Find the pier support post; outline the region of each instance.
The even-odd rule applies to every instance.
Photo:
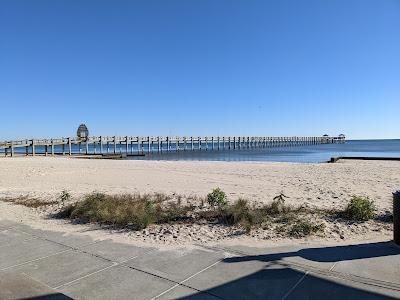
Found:
[[[72,149],[71,138],[68,138],[68,148],[69,156],[73,155],[72,154]]]
[[[11,152],[11,157],[15,156],[14,155],[14,144],[12,140],[11,142],[10,150]]]
[[[126,135],[125,140],[126,146],[125,144],[126,148],[126,155],[128,155],[129,149],[129,137],[127,136]]]
[[[51,140],[51,155],[54,156],[55,154],[54,140],[52,138]]]
[[[400,190],[393,194],[393,222],[394,242],[398,245],[400,245]]]
[[[116,150],[117,146],[116,136],[113,137],[114,148],[113,153],[116,154]]]
[[[99,137],[100,149],[100,154],[103,155],[103,140],[102,136]]]
[[[35,156],[36,155],[35,146],[35,140],[33,139],[31,140],[32,150],[32,156]]]
[[[134,153],[134,149],[133,151],[134,146],[133,148],[134,142],[133,141],[133,137],[130,137],[130,150],[131,148],[130,153],[132,156]]]

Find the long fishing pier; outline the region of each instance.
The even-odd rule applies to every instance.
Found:
[[[17,141],[0,142],[0,155],[7,156],[24,155],[28,156],[43,155],[91,155],[110,156],[114,155],[137,156],[142,156],[146,154],[169,152],[190,151],[214,151],[267,148],[304,146],[309,145],[340,143],[345,143],[345,136],[330,137],[326,136],[320,137],[213,137],[163,137],[159,136],[155,137],[138,137],[126,136],[122,137],[94,136],[95,137],[80,138],[38,139],[23,140]]]

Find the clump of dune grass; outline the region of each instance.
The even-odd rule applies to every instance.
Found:
[[[101,193],[94,193],[87,195],[80,201],[63,207],[57,215],[59,217],[94,223],[113,225],[121,227],[128,227],[134,230],[141,230],[152,224],[159,224],[179,222],[193,223],[203,220],[213,223],[220,223],[230,226],[241,226],[248,234],[253,228],[261,227],[265,224],[273,222],[288,226],[297,220],[297,214],[302,210],[286,204],[281,198],[276,198],[270,203],[263,205],[250,204],[248,200],[240,198],[232,203],[227,203],[225,193],[219,189],[214,189],[208,196],[209,207],[203,207],[204,202],[196,206],[186,201],[184,205],[180,196],[174,198],[162,194],[144,195],[137,194],[109,195]]]
[[[350,220],[357,221],[367,221],[374,218],[376,215],[376,207],[373,200],[371,200],[367,197],[357,196],[353,196],[343,212],[340,213],[340,215]]]
[[[156,223],[167,223],[182,220],[188,218],[188,213],[194,209],[191,205],[183,205],[178,202],[165,203],[169,198],[160,196],[160,194],[152,195],[142,195],[138,194],[132,195],[128,194],[116,195],[108,195],[101,193],[93,193],[85,196],[83,200],[67,206],[61,210],[58,216],[79,220],[83,222],[92,222],[120,226],[127,226],[135,230],[145,229],[148,225]]]
[[[288,232],[290,236],[298,238],[304,237],[320,232],[324,232],[325,228],[325,224],[321,223],[316,224],[308,220],[300,220],[290,227],[289,231]]]
[[[13,203],[13,204],[25,206],[31,208],[38,208],[56,204],[59,202],[55,201],[43,200],[26,196],[18,196],[20,197],[10,198],[2,198],[1,201]]]
[[[287,197],[282,194],[274,197],[274,198],[272,202],[264,206],[263,209],[267,211],[269,215],[285,215],[294,211],[295,209],[294,207],[289,205],[285,204],[285,201],[283,197]]]
[[[94,193],[84,196],[82,200],[62,207],[57,216],[79,221],[109,225],[137,230],[142,230],[151,224],[207,222],[211,224],[221,224],[243,228],[246,233],[250,233],[254,228],[270,228],[275,226],[276,230],[289,236],[298,237],[306,236],[318,232],[323,232],[324,224],[316,224],[303,220],[305,216],[322,213],[319,211],[303,207],[296,207],[286,204],[283,193],[276,197],[268,204],[251,204],[248,200],[241,198],[232,203],[228,203],[224,191],[215,188],[206,198],[209,205],[204,206],[204,198],[199,198],[176,196],[170,196],[159,193],[142,195],[136,194],[109,195],[101,193]]]
[[[179,197],[177,202],[170,202],[164,205],[159,205],[161,204],[156,205],[156,222],[160,224],[165,223],[177,222],[182,221],[186,221],[191,219],[195,209],[195,206],[191,205],[183,205]]]
[[[260,206],[254,205],[250,205],[248,201],[240,198],[232,204],[225,205],[220,210],[221,218],[227,225],[239,225],[243,227],[248,234],[253,227],[260,227],[264,224],[272,222],[285,223],[289,223],[295,219],[295,212],[299,211],[292,206],[286,205],[282,199],[275,199],[270,203]]]
[[[224,220],[227,224],[232,225],[240,225],[245,228],[246,232],[250,232],[254,224],[255,220],[254,211],[249,205],[247,200],[240,198],[231,205],[225,207],[221,213]]]

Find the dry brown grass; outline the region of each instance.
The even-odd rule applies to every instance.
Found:
[[[34,198],[27,196],[18,196],[20,197],[10,198],[4,198],[0,199],[1,201],[5,202],[9,202],[14,204],[19,205],[25,206],[31,208],[38,208],[51,205],[58,204],[58,201],[41,200],[41,199]]]

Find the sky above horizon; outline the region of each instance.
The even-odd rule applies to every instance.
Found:
[[[346,134],[350,139],[400,138],[400,1],[396,0],[307,0],[275,1],[255,0],[135,1],[5,0],[0,2],[0,109],[1,115],[0,140],[30,138],[74,136],[79,123],[86,123],[92,135],[202,135],[309,136]]]

